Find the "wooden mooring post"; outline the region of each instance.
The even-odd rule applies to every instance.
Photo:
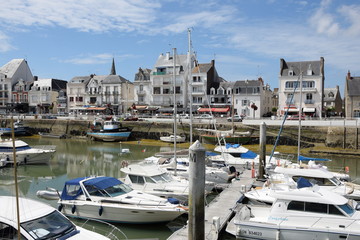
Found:
[[[205,149],[198,140],[189,148],[189,203],[188,226],[188,240],[201,240],[205,239],[205,175]]]

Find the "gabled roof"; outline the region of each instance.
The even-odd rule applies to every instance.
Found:
[[[257,80],[239,80],[235,82],[235,86],[233,87],[239,87],[243,88],[250,87],[258,87],[263,85],[261,81]]]
[[[348,96],[360,96],[360,77],[351,77],[350,79],[346,79],[347,89],[348,92]]]
[[[324,101],[328,102],[333,101],[335,101],[336,97],[338,93],[338,89],[336,88],[325,88],[324,91]],[[332,94],[333,96],[330,95]]]
[[[203,64],[199,64],[193,68],[192,73],[206,73],[211,69],[212,65],[211,63],[207,63]]]
[[[222,89],[234,88],[235,82],[220,82],[220,86],[218,86],[224,88]]]
[[[95,74],[94,79],[96,79],[103,84],[116,84],[127,83],[125,82],[131,83],[130,81],[126,79],[119,75],[96,75]]]
[[[21,64],[27,60],[23,59],[14,59],[9,62],[1,67],[0,68],[0,72],[4,74],[9,78],[12,78],[15,73]]]
[[[144,68],[146,69],[139,68],[138,72],[135,75],[135,79],[133,80],[138,81],[150,81],[150,79],[151,69]]]

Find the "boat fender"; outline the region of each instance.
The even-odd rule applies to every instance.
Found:
[[[103,212],[103,208],[104,207],[100,206],[99,211],[99,216],[101,216]]]
[[[24,164],[27,164],[27,157],[24,157]]]
[[[71,210],[72,214],[74,214],[76,210],[76,206],[74,205],[73,205]]]
[[[58,212],[59,210],[61,213],[63,206],[63,204],[59,204],[58,208]]]

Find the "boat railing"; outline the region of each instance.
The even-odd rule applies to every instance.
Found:
[[[350,226],[355,223],[359,221],[360,220],[354,219],[345,219],[342,217],[313,217],[313,222],[307,226],[305,227],[308,228],[316,227],[316,223],[317,225],[320,221],[325,220],[326,223],[328,219],[330,219],[334,220],[335,223],[336,219],[339,223],[338,227],[342,229],[346,229],[346,226]],[[285,222],[286,225],[290,224],[289,223],[289,221],[300,222],[302,218],[303,220],[304,218],[304,222],[309,223],[309,216],[296,216],[286,215],[281,217],[283,219],[277,224],[280,225]],[[346,224],[344,224],[344,221],[346,221]],[[335,227],[335,225],[332,226]]]
[[[97,219],[87,219],[86,221],[80,224],[77,225],[88,230],[96,232],[102,235],[107,237],[112,240],[128,239],[128,238],[124,232],[122,231],[117,227],[107,222],[102,221]]]
[[[54,145],[34,145],[33,147],[38,149],[47,150],[56,150],[56,146]]]

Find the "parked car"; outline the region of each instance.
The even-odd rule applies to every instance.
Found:
[[[134,116],[129,116],[125,118],[124,121],[138,121],[138,117]]]
[[[268,112],[264,114],[263,113],[263,117],[271,117],[273,115],[272,112]]]
[[[243,118],[243,117],[238,115],[234,115],[233,118],[232,117],[228,117],[227,120],[228,122],[232,122],[232,119],[233,119],[234,122],[242,122]]]
[[[291,115],[287,117],[287,120],[299,120],[299,115]],[[305,120],[305,115],[302,115],[301,120]]]
[[[194,117],[197,119],[213,119],[213,116],[209,114],[203,114],[198,116]]]

